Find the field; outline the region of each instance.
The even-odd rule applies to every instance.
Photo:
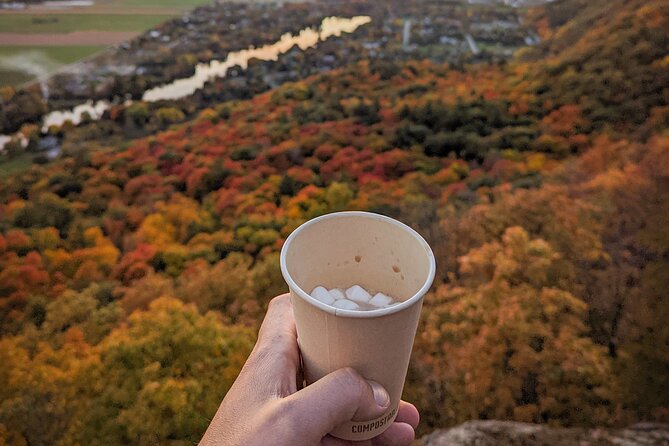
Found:
[[[206,0],[118,0],[119,4],[125,7],[132,8],[150,7],[151,8],[169,8],[190,9],[200,5],[210,3]]]
[[[33,155],[26,152],[10,160],[5,160],[4,157],[0,160],[0,180],[1,180],[9,176],[26,170],[32,165],[33,159]]]
[[[208,3],[207,0],[188,0],[184,1],[172,0],[111,0],[97,3],[89,7],[73,7],[65,9],[51,10],[37,8],[20,11],[0,11],[0,87],[7,85],[17,86],[41,76],[51,74],[62,66],[93,54],[109,45],[126,40],[181,13],[198,5]]]
[[[87,45],[47,46],[30,46],[19,45],[15,46],[0,46],[0,85],[18,85],[40,76],[53,72],[62,66],[76,61],[102,50],[104,46]]]
[[[3,85],[19,85],[25,83],[31,79],[31,75],[23,71],[17,71],[13,69],[9,69],[5,70],[0,69],[0,83]]]
[[[170,15],[143,15],[130,14],[124,15],[94,14],[58,14],[54,15],[36,14],[10,14],[0,16],[0,28],[3,33],[66,33],[83,30],[96,31],[141,31],[154,26],[170,18]]]

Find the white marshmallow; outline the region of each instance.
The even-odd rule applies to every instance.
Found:
[[[330,295],[336,300],[343,299],[347,298],[346,297],[343,292],[339,289],[335,288],[329,290]]]
[[[376,307],[382,308],[388,306],[393,303],[393,299],[390,297],[382,293],[376,293],[373,298],[368,303]]]
[[[312,297],[327,305],[332,305],[335,300],[333,296],[322,286],[317,286],[311,293],[311,297]]]
[[[367,291],[358,285],[354,285],[346,290],[346,296],[349,300],[362,303],[366,303],[370,301],[371,295]]]
[[[356,303],[346,299],[338,299],[340,300],[336,300],[332,306],[336,308],[348,310],[358,310],[360,306]]]

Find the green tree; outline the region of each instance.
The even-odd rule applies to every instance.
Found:
[[[49,343],[56,348],[60,348],[69,330],[74,327],[80,330],[87,342],[92,345],[96,344],[106,336],[121,318],[122,312],[116,303],[112,303],[106,306],[100,306],[97,296],[102,291],[102,285],[94,284],[79,293],[69,290],[64,293],[56,299],[47,304],[45,310],[46,315],[39,331],[39,338]]]
[[[41,228],[54,227],[60,231],[61,237],[67,233],[67,229],[74,216],[70,203],[52,194],[44,193],[35,200],[29,203],[15,214],[14,221],[14,226],[25,228],[37,227]]]
[[[175,107],[162,107],[156,111],[153,118],[159,127],[164,129],[170,125],[183,121],[185,117],[183,111]]]
[[[142,102],[136,102],[131,105],[125,110],[126,124],[129,125],[133,125],[137,127],[140,127],[144,125],[149,121],[150,117],[150,112],[146,104]]]

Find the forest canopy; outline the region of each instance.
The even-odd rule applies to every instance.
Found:
[[[436,251],[438,277],[426,299],[404,395],[422,410],[421,434],[470,419],[505,419],[568,426],[621,426],[637,421],[669,421],[669,302],[669,132],[668,10],[663,0],[597,3],[567,0],[527,12],[543,39],[539,45],[519,51],[509,63],[453,66],[422,61],[362,61],[239,101],[212,103],[192,120],[174,106],[154,110],[138,104],[111,114],[118,125],[154,122],[153,134],[108,146],[102,120],[70,129],[60,159],[5,178],[0,186],[0,383],[0,439],[11,445],[128,444],[191,444],[197,442],[250,351],[269,299],[287,290],[278,267],[278,253],[287,235],[304,221],[335,210],[365,210],[395,217],[417,229]],[[573,8],[573,14],[561,17],[559,5]]]

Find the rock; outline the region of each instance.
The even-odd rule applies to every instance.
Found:
[[[651,423],[639,423],[624,429],[611,429],[597,428],[593,429],[571,428],[553,428],[543,425],[515,422],[493,421],[471,421],[455,427],[436,431],[422,438],[424,446],[566,446],[608,446],[612,445],[623,446],[669,445],[669,424]]]

